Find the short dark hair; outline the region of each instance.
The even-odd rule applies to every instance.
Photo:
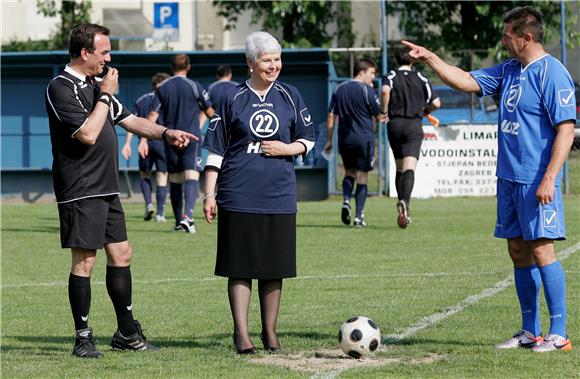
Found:
[[[169,78],[170,78],[170,75],[164,72],[158,72],[160,73],[156,73],[152,78],[152,82],[153,88],[156,88],[160,83]]]
[[[411,56],[410,58],[409,53],[410,49],[406,46],[403,46],[396,50],[395,54],[395,58],[399,66],[404,65],[408,65],[412,63]]]
[[[525,6],[523,7],[517,7],[505,13],[503,17],[503,22],[511,24],[511,29],[514,34],[519,37],[522,37],[524,33],[529,32],[531,35],[533,41],[541,43],[543,42],[544,32],[541,13],[530,6]]]
[[[222,78],[228,76],[232,74],[232,70],[230,66],[225,64],[221,64],[217,69],[217,70],[216,74],[218,78]]]
[[[355,75],[358,75],[361,71],[365,71],[370,68],[374,68],[376,71],[377,67],[377,66],[375,62],[370,58],[360,58],[362,59],[358,60],[355,66]]]
[[[71,32],[69,43],[69,53],[72,58],[76,58],[80,56],[82,48],[87,49],[90,53],[94,52],[94,43],[95,35],[104,35],[109,36],[110,30],[103,26],[96,24],[82,23],[74,26]]]
[[[187,69],[190,64],[189,56],[186,54],[175,54],[171,59],[171,67],[173,71],[173,72],[180,71]]]

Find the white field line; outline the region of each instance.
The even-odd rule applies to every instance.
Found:
[[[290,280],[337,280],[346,279],[369,278],[384,278],[391,277],[395,278],[410,277],[441,277],[489,275],[495,273],[489,273],[455,272],[441,272],[433,273],[427,272],[425,273],[407,273],[391,274],[387,273],[367,274],[354,274],[323,276],[299,276]],[[133,280],[133,284],[157,284],[177,282],[207,282],[221,280],[224,278],[214,276],[213,277],[197,278],[170,278],[151,280]],[[3,289],[31,287],[41,287],[66,286],[69,282],[61,281],[54,281],[50,282],[32,283],[4,284],[0,287]],[[91,280],[91,285],[104,285],[105,281],[95,281]]]
[[[427,328],[444,319],[461,311],[469,306],[477,303],[483,299],[494,295],[510,286],[514,283],[513,274],[508,277],[496,283],[491,287],[485,289],[476,295],[469,296],[454,306],[447,309],[446,311],[433,314],[425,317],[409,327],[405,328],[402,332],[386,336],[383,340],[389,341],[396,340],[401,340],[409,337],[422,330]],[[341,373],[349,369],[341,369],[329,371],[320,371],[311,376],[311,379],[333,379],[339,377]],[[580,242],[558,253],[559,260],[563,261],[580,249]]]

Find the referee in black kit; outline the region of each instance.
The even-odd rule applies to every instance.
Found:
[[[73,355],[80,357],[98,358],[102,355],[94,345],[92,330],[88,325],[91,298],[90,277],[94,264],[97,250],[104,247],[107,257],[106,287],[115,309],[118,325],[111,342],[112,349],[123,350],[159,350],[145,339],[138,321],[132,318],[132,285],[130,269],[132,250],[127,238],[124,214],[119,197],[118,170],[118,143],[114,125],[119,124],[128,131],[150,139],[164,139],[172,145],[184,148],[196,137],[188,133],[165,128],[133,115],[113,96],[118,86],[118,70],[109,68],[99,85],[94,77],[103,74],[107,63],[111,62],[109,32],[107,28],[94,24],[79,24],[74,27],[71,33],[69,46],[70,62],[62,72],[49,83],[46,92],[46,107],[49,120],[53,159],[53,184],[59,211],[61,243],[62,248],[70,248],[72,252],[72,262],[68,288],[69,298],[76,331]]]
[[[422,121],[423,115],[441,107],[440,99],[434,92],[427,78],[419,72],[412,70],[412,63],[406,46],[396,51],[395,55],[399,68],[388,73],[387,77],[383,79],[381,102],[381,108],[388,116],[387,132],[389,141],[396,163],[396,173],[395,182],[398,199],[397,207],[398,215],[397,220],[399,227],[404,228],[411,222],[409,214],[409,205],[414,183],[414,174],[418,161],[424,133],[422,127]]]

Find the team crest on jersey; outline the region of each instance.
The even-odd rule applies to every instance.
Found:
[[[509,89],[507,94],[504,99],[504,104],[506,108],[509,112],[513,112],[515,109],[518,103],[522,93],[520,84],[515,84],[517,85],[512,85]]]
[[[260,138],[267,138],[273,136],[278,131],[279,127],[279,121],[277,117],[274,113],[269,110],[265,109],[260,109],[252,114],[249,122],[251,131],[255,135]]]
[[[576,106],[574,101],[572,101],[574,93],[574,89],[563,89],[558,91],[558,96],[560,107]]]
[[[304,126],[308,126],[312,124],[313,122],[312,118],[307,108],[304,108],[304,109],[300,111],[300,115],[304,124]]]

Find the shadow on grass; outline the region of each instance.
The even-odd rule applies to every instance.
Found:
[[[22,228],[1,228],[2,232],[24,233],[28,234],[31,233],[51,233],[49,234],[59,233],[60,229],[59,226],[48,226],[44,227]]]

